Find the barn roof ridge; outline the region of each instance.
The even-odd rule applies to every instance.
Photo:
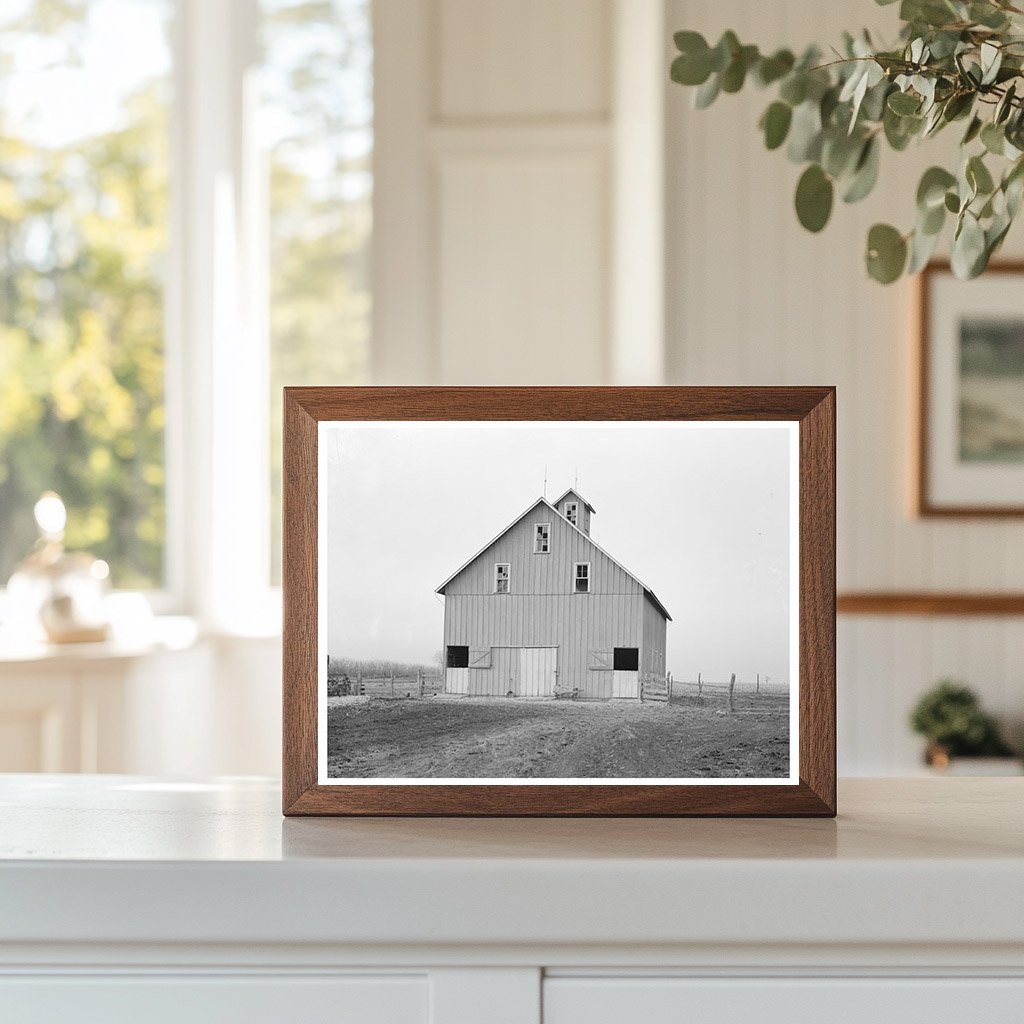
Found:
[[[443,593],[448,584],[539,505],[543,504],[614,564],[640,585],[644,592],[652,601],[668,621],[673,621],[671,614],[650,587],[603,548],[590,536],[560,514],[555,506],[544,497],[540,497],[526,508],[523,512],[482,547],[443,582],[434,592],[439,594]]]

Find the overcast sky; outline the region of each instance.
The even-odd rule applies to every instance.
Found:
[[[545,493],[552,502],[578,479],[578,491],[597,509],[590,528],[593,539],[655,592],[673,617],[667,632],[667,667],[678,679],[727,679],[730,671],[750,680],[758,672],[781,684],[789,679],[789,425],[465,424],[386,423],[329,426],[325,437],[328,478],[328,651],[333,656],[431,663],[443,640],[443,598],[434,589]]]

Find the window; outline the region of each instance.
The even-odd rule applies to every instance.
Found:
[[[371,302],[370,278],[373,124],[373,55],[370,0],[262,0],[261,130],[268,161],[269,363],[271,522],[270,564],[276,583],[280,565],[281,453],[281,387],[319,383],[360,384],[368,381]]]
[[[613,651],[613,669],[616,671],[638,671],[639,649],[634,647],[616,647]]]
[[[446,655],[446,667],[451,668],[468,668],[469,664],[469,649],[468,645],[448,645]]]
[[[574,580],[574,593],[590,593],[590,563],[575,563]]]
[[[578,503],[574,502],[567,502],[565,505],[565,518],[574,525],[577,525],[578,521]]]
[[[505,594],[509,593],[510,576],[510,565],[507,563],[497,563],[495,566],[495,593],[501,594]]]
[[[75,4],[23,0],[3,5],[0,24],[0,310],[0,587],[36,539],[32,509],[43,490],[54,489],[68,508],[67,546],[91,551],[108,562],[114,587],[159,589],[165,581],[164,280],[167,253],[172,0],[81,0]]]
[[[549,549],[550,527],[549,523],[535,524],[535,545],[534,549],[535,553],[548,553]]]

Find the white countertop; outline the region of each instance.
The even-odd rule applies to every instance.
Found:
[[[843,780],[839,789],[839,818],[832,820],[556,819],[283,819],[276,783],[238,778],[185,783],[123,776],[0,776],[0,942],[234,942],[367,944],[442,947],[521,944],[910,943],[1022,946],[1024,937],[1024,779]]]

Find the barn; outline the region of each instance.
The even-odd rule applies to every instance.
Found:
[[[444,598],[445,691],[452,694],[543,697],[570,695],[583,699],[639,698],[641,674],[664,677],[668,611],[648,586],[594,542],[589,533],[595,508],[573,488],[553,503],[540,497],[436,589]]]

